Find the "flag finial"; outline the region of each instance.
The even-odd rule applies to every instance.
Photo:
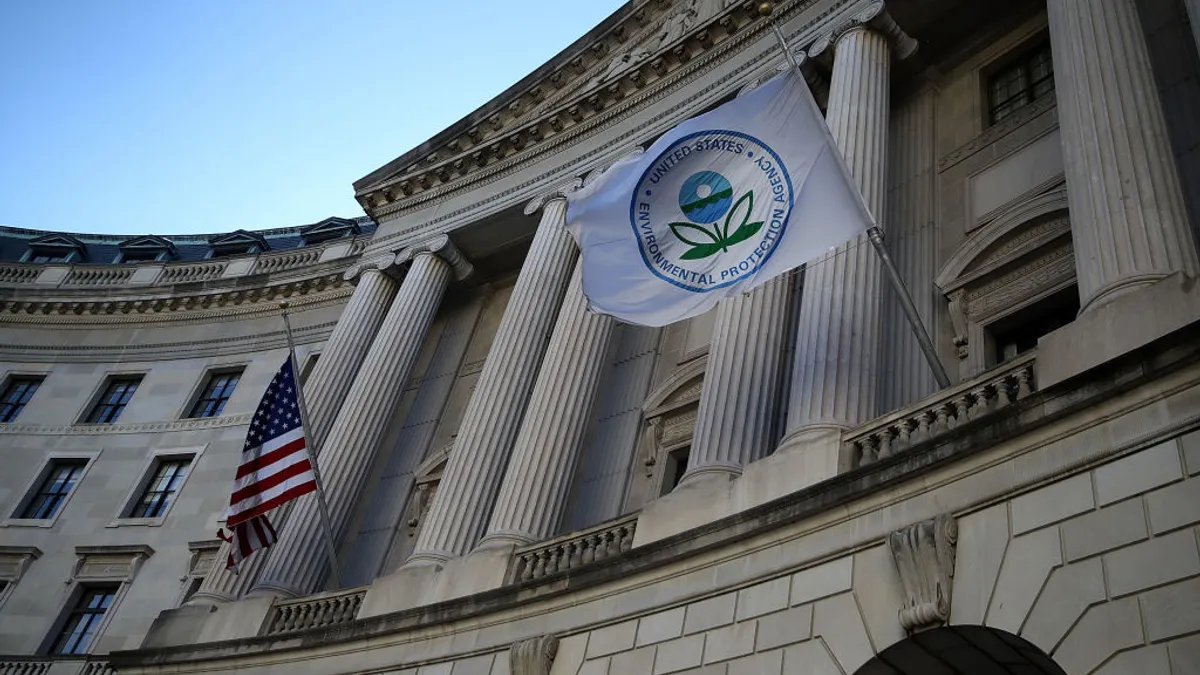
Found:
[[[759,14],[764,17],[768,17],[772,15],[774,10],[774,2],[761,2],[758,7]]]
[[[286,310],[288,309],[290,305],[288,301],[286,300],[281,300],[278,304],[279,308],[282,310]]]

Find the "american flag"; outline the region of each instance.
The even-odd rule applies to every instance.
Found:
[[[226,516],[226,525],[232,535],[217,534],[231,545],[226,567],[234,567],[255,550],[269,546],[276,540],[275,532],[265,515],[268,511],[300,496],[316,490],[317,484],[306,445],[305,430],[302,424],[292,360],[290,356],[272,380],[251,421]]]

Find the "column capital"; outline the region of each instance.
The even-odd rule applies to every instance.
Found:
[[[528,202],[524,208],[524,215],[531,215],[542,209],[549,202],[556,199],[566,199],[568,194],[578,189],[583,183],[580,178],[576,177],[534,198]]]
[[[357,283],[363,273],[369,270],[378,270],[395,277],[397,257],[394,252],[384,252],[360,260],[345,271],[342,276],[346,281]]]
[[[887,39],[897,60],[905,60],[917,51],[919,43],[905,32],[895,21],[887,11],[884,0],[872,0],[848,18],[834,26],[831,30],[814,41],[807,51],[809,55],[820,60],[832,60],[834,48],[840,39],[854,30],[862,29],[875,31]]]
[[[449,265],[454,273],[455,279],[461,281],[471,275],[473,271],[473,266],[453,243],[446,234],[439,234],[405,248],[396,255],[397,264],[409,263],[417,256],[423,254],[435,255]]]

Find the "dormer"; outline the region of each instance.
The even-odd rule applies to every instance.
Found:
[[[210,247],[209,258],[214,258],[254,254],[269,250],[266,240],[261,235],[243,230],[237,230],[230,233],[212,236],[208,242]]]
[[[312,245],[347,236],[353,236],[361,234],[361,228],[355,220],[336,217],[332,217],[317,223],[301,228],[300,233],[305,246]]]
[[[119,252],[113,262],[119,264],[174,260],[176,256],[174,245],[165,238],[154,235],[145,235],[124,240],[118,244]]]
[[[73,237],[62,234],[52,234],[30,240],[28,249],[21,259],[22,262],[43,263],[59,263],[82,262],[86,261],[85,249],[82,243]]]

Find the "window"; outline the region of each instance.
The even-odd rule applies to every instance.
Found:
[[[1039,338],[1074,321],[1080,308],[1077,286],[1073,285],[1068,288],[1057,292],[1039,301],[1034,304],[996,322],[988,328],[995,345],[995,363],[999,364],[1014,358],[1035,348]]]
[[[118,256],[117,262],[121,264],[129,264],[145,262],[152,262],[166,259],[166,255],[165,251],[150,249],[124,249]]]
[[[109,380],[99,399],[88,416],[86,422],[96,424],[107,424],[115,422],[119,417],[134,394],[141,380],[141,376],[116,377]]]
[[[303,385],[311,374],[318,362],[320,357],[320,353],[314,353],[306,359],[299,375],[300,379],[300,384]]]
[[[690,453],[690,445],[667,452],[666,463],[664,468],[662,488],[660,495],[668,494],[678,486],[686,472]]]
[[[1045,41],[1021,55],[1018,59],[992,73],[988,79],[989,124],[995,124],[1001,121],[1023,106],[1054,90],[1053,68],[1051,56],[1050,43]]]
[[[71,260],[73,256],[69,251],[62,254],[42,253],[30,253],[26,262],[39,263],[50,263],[67,262]]]
[[[61,631],[52,648],[53,654],[71,655],[84,654],[97,631],[107,610],[113,602],[118,590],[119,585],[103,585],[99,586],[84,587],[76,604],[64,623]]]
[[[218,372],[211,375],[207,383],[193,406],[189,417],[194,418],[214,417],[220,415],[238,382],[242,373],[241,369],[233,371]]]
[[[29,401],[40,385],[43,378],[37,377],[12,377],[0,397],[0,423],[8,423],[14,420]]]
[[[78,480],[86,466],[86,460],[56,460],[51,464],[36,493],[27,502],[19,517],[26,519],[50,519],[58,512]]]
[[[153,475],[143,490],[141,496],[131,509],[128,518],[158,518],[163,516],[187,475],[193,458],[189,457],[164,458],[157,461]]]

